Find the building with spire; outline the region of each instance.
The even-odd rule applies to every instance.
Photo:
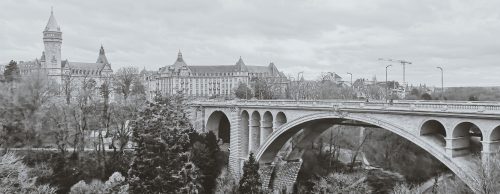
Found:
[[[28,75],[33,72],[41,70],[47,73],[49,77],[59,83],[60,83],[68,77],[77,78],[85,78],[94,79],[98,84],[104,80],[110,78],[113,72],[110,64],[107,59],[103,46],[101,45],[99,52],[98,57],[96,62],[79,62],[69,61],[68,59],[62,60],[61,49],[62,51],[62,31],[56,20],[53,10],[51,10],[50,16],[43,33],[44,52],[43,50],[41,57],[31,61],[19,61],[18,64],[21,75]]]
[[[234,90],[242,83],[250,85],[252,81],[259,79],[265,80],[275,86],[286,86],[288,82],[285,75],[277,69],[273,62],[266,66],[254,66],[246,65],[241,57],[234,65],[197,66],[187,64],[184,60],[181,52],[179,51],[177,58],[173,64],[161,68],[157,71],[151,72],[147,72],[146,81],[150,97],[159,92],[164,95],[169,94],[175,94],[181,92],[185,95],[191,97],[213,97],[218,96],[229,97],[234,95]]]

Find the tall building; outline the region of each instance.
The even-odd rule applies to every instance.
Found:
[[[224,96],[228,97],[234,95],[234,90],[238,87],[240,83],[244,83],[248,85],[253,81],[257,79],[262,79],[268,81],[272,84],[286,86],[288,82],[285,75],[277,69],[273,62],[266,66],[250,66],[245,64],[241,58],[233,65],[199,66],[188,65],[184,60],[181,52],[179,51],[176,61],[171,65],[163,67],[156,71],[147,73],[146,79],[150,97],[159,92],[164,95],[167,94],[174,94],[180,92],[189,97],[203,97]]]
[[[31,61],[19,61],[18,65],[21,75],[25,76],[35,71],[41,70],[46,72],[50,78],[60,83],[67,77],[94,79],[98,84],[104,80],[110,78],[113,72],[110,64],[107,59],[103,46],[101,45],[96,62],[75,62],[67,60],[62,60],[61,54],[62,46],[62,31],[55,18],[53,11],[52,10],[47,24],[43,32],[44,51],[42,53],[41,57]]]

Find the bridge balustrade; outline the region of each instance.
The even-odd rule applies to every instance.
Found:
[[[212,100],[194,101],[191,103],[196,104],[201,104],[220,105],[225,106],[234,104],[235,105],[240,104],[258,106],[286,106],[309,107],[325,107],[355,108],[383,109],[392,108],[398,108],[411,110],[420,109],[427,109],[443,111],[452,110],[463,110],[470,111],[476,110],[477,112],[492,111],[500,111],[500,103],[496,102],[475,102],[453,101],[440,102],[424,101],[397,101],[392,103],[388,103],[384,101],[373,101],[367,102],[363,101],[343,100],[236,100],[230,101],[210,99]]]

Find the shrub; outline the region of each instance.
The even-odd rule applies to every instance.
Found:
[[[0,193],[42,193],[51,194],[56,192],[56,189],[47,185],[37,185],[36,180],[37,178],[33,172],[33,169],[28,167],[22,162],[22,158],[17,156],[13,152],[9,152],[4,155],[0,157]]]
[[[124,177],[118,172],[114,172],[105,183],[99,180],[92,180],[90,184],[86,184],[85,181],[82,180],[72,186],[69,193],[72,194],[92,194],[96,193],[109,194],[128,194],[128,184],[126,184],[125,177]]]

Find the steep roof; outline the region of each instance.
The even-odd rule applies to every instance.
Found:
[[[106,64],[98,63],[91,63],[79,62],[75,62],[65,61],[67,62],[63,65],[69,65],[69,68],[72,69],[90,70],[102,70],[105,65]]]
[[[184,62],[181,51],[179,50],[178,54],[178,58],[177,59],[172,66],[175,68],[182,67],[182,66],[186,66],[188,65]]]
[[[248,72],[255,73],[264,73],[269,72],[269,68],[265,66],[247,66]]]
[[[49,18],[48,22],[46,26],[45,31],[55,31],[60,32],[60,28],[55,18],[52,10],[51,9],[51,14]]]
[[[248,71],[247,67],[240,56],[240,57],[236,64],[235,65],[234,71],[239,72],[246,72]]]
[[[209,73],[226,72],[233,72],[233,66],[231,65],[220,65],[216,66],[189,66],[189,69],[194,73],[199,73],[197,72],[205,73]]]
[[[105,54],[105,52],[103,47],[102,44],[99,52],[99,55],[96,62],[97,63],[109,64],[109,63]]]

